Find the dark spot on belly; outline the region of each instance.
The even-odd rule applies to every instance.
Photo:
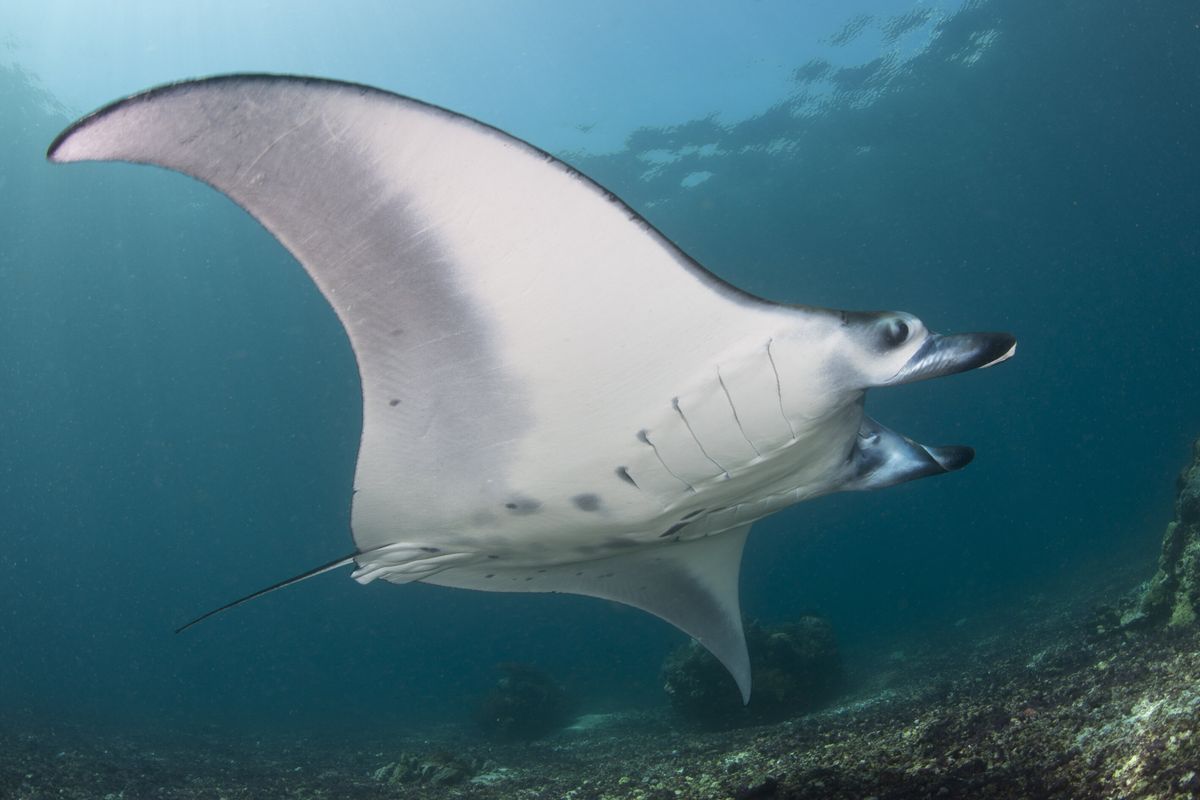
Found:
[[[440,552],[440,548],[428,546],[424,546],[420,548],[423,552],[435,553]]]
[[[533,580],[533,578],[532,576],[528,576],[523,579],[528,582]]]
[[[637,488],[637,484],[628,471],[627,467],[623,466],[619,466],[615,471],[618,477]]]
[[[682,517],[681,520],[685,521],[690,520],[699,515],[704,513],[706,509],[697,509],[697,510],[690,512]]]
[[[494,578],[494,573],[489,573],[484,576],[489,579]]]
[[[489,559],[498,559],[501,557],[500,556],[492,554],[490,554],[486,557]]]
[[[398,399],[393,398],[389,402],[389,406],[394,407],[399,405],[401,401]]]
[[[598,495],[590,493],[578,494],[572,498],[572,502],[581,510],[587,512],[593,512],[599,509],[601,502]]]
[[[505,508],[517,515],[522,515],[533,514],[540,510],[542,503],[539,501],[531,498],[518,496],[505,503]]]

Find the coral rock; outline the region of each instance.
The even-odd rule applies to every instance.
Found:
[[[1169,627],[1186,627],[1195,623],[1200,606],[1200,438],[1193,444],[1193,462],[1179,475],[1175,519],[1166,527],[1158,571],[1149,583],[1140,600],[1138,619],[1144,618],[1157,623],[1165,622]]]

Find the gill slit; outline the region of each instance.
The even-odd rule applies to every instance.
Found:
[[[656,457],[664,469],[673,477],[686,487],[689,492],[696,493],[695,487],[670,468],[666,463],[658,449],[650,440],[647,431],[644,429],[638,432],[637,438],[641,441],[651,447]]]
[[[735,407],[731,396],[721,374],[718,365],[717,372],[718,381],[725,395],[738,428],[743,437],[758,457],[761,457],[761,453],[748,436],[745,431]]]
[[[732,478],[729,471],[725,468],[708,453],[698,438],[689,422],[680,405],[678,397],[672,398],[672,405],[705,458],[711,462],[715,467],[723,473],[726,479]]]
[[[775,378],[777,390],[777,396],[781,415],[784,419],[789,429],[792,443],[798,439],[794,428],[784,409],[782,394],[782,388],[778,369],[771,350],[771,346],[773,343],[773,338],[768,340],[766,350]]]

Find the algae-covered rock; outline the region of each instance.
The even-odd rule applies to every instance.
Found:
[[[480,765],[445,752],[418,754],[401,754],[395,762],[391,762],[376,770],[373,774],[374,779],[392,786],[413,785],[438,786],[449,786],[461,783],[477,773]]]
[[[1195,624],[1200,607],[1200,438],[1193,445],[1193,457],[1189,466],[1182,471],[1179,477],[1175,519],[1168,524],[1164,536],[1158,571],[1148,584],[1135,611],[1126,615],[1122,622],[1146,621],[1176,627],[1185,627]]]
[[[685,719],[707,727],[723,727],[772,721],[819,708],[834,697],[842,682],[842,668],[832,628],[827,619],[814,615],[806,615],[791,623],[766,626],[751,621],[745,626],[753,676],[753,689],[750,704],[743,706],[740,693],[728,671],[702,646],[693,641],[676,649],[663,665],[662,678],[673,709]]]
[[[495,686],[482,698],[475,712],[476,721],[489,737],[505,740],[529,740],[539,738],[562,728],[570,721],[571,705],[566,691],[547,674],[532,665],[511,663],[497,665],[501,674]]]

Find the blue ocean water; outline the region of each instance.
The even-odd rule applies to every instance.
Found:
[[[101,22],[32,5],[9,8],[0,67],[0,543],[0,709],[101,724],[379,731],[461,720],[504,660],[534,662],[563,679],[591,710],[661,705],[658,664],[683,635],[641,612],[586,598],[482,594],[427,587],[358,586],[342,574],[326,575],[175,636],[172,629],[201,611],[349,551],[348,502],[361,413],[353,358],[335,317],[294,262],[254,221],[215,192],[174,174],[123,165],[47,166],[42,152],[71,118],[117,96],[180,77],[244,69],[311,73],[364,81],[468,112],[544,146],[607,185],[713,272],[753,293],[783,301],[843,308],[911,310],[936,330],[1012,330],[1021,340],[1017,359],[997,369],[870,394],[869,413],[920,442],[973,444],[980,456],[965,472],[871,494],[831,496],[756,524],[741,577],[745,612],[772,621],[815,607],[831,618],[845,647],[865,658],[896,641],[1018,607],[1143,561],[1148,576],[1187,444],[1200,430],[1195,297],[1200,296],[1200,168],[1196,156],[1200,13],[1193,2],[979,0],[941,4],[896,2],[714,6],[702,13],[671,3],[650,14],[631,3],[567,12],[531,1],[497,25],[480,3],[445,11],[362,2],[345,24],[317,4],[283,18],[272,4],[170,12],[129,4],[125,18]],[[95,24],[121,46],[78,45]]]

